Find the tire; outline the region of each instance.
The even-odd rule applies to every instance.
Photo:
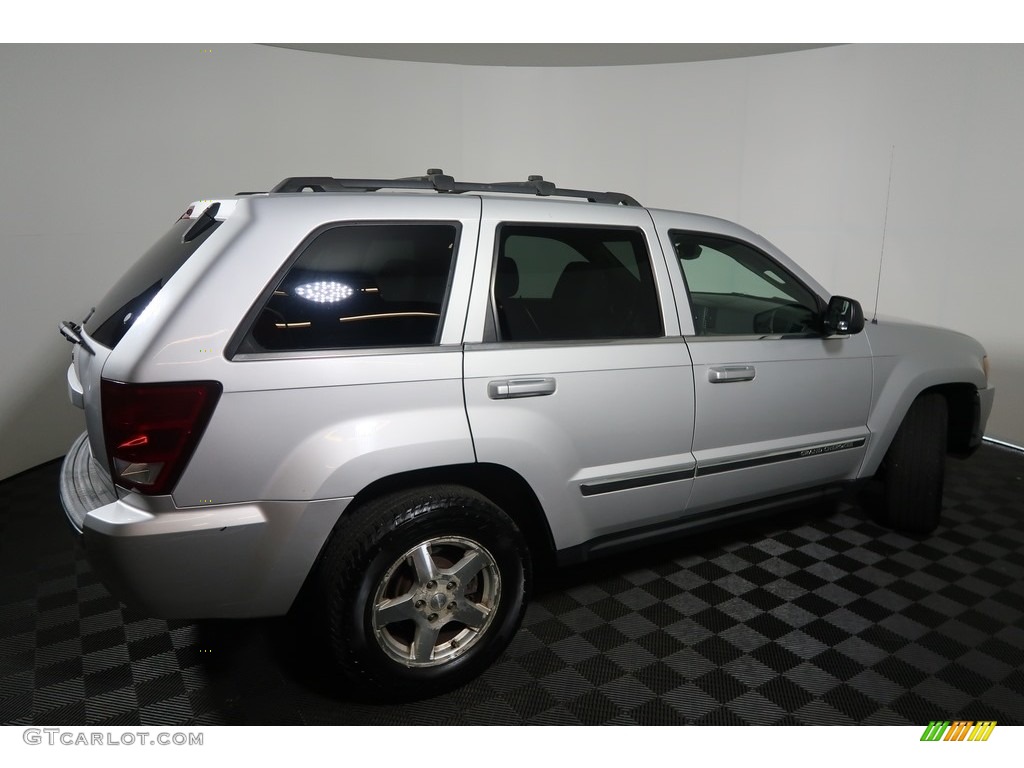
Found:
[[[459,486],[432,486],[382,496],[343,516],[328,542],[318,568],[318,576],[329,645],[339,668],[361,699],[404,701],[431,697],[458,687],[483,672],[506,647],[521,624],[531,580],[530,558],[524,538],[513,520],[480,494]]]
[[[918,397],[911,406],[897,432],[881,466],[882,493],[881,500],[883,521],[899,530],[917,534],[928,534],[938,526],[942,505],[948,417],[946,399],[939,393],[927,393]]]

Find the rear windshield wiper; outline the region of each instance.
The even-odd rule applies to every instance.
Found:
[[[61,321],[58,325],[58,329],[62,336],[70,342],[79,345],[91,354],[95,356],[95,352],[82,335],[82,329],[91,317],[95,311],[93,307],[88,314],[78,325],[72,321]]]

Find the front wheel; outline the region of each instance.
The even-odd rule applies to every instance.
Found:
[[[329,539],[319,569],[330,646],[342,671],[364,697],[396,701],[433,696],[463,684],[483,671],[505,648],[520,625],[530,580],[530,559],[524,539],[513,520],[484,497],[459,486],[438,486],[387,495],[346,514]]]
[[[946,399],[940,394],[932,392],[920,395],[910,407],[883,461],[879,474],[882,481],[882,510],[884,521],[897,529],[918,534],[928,534],[938,526],[942,505],[948,417]]]

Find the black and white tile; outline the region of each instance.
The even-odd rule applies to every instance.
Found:
[[[0,723],[30,725],[387,724],[919,724],[940,718],[1024,723],[1024,455],[986,445],[970,461],[949,461],[943,523],[933,535],[916,539],[876,525],[856,498],[829,509],[804,509],[556,573],[540,588],[510,649],[480,678],[447,696],[397,707],[349,702],[299,625],[284,619],[243,621],[165,621],[147,618],[119,605],[96,580],[65,522],[56,493],[59,462],[52,462],[0,483]]]

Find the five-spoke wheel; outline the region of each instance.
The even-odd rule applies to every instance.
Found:
[[[483,545],[464,537],[450,536],[433,538],[412,548],[401,556],[384,574],[373,600],[373,630],[382,650],[396,661],[413,666],[427,666],[443,664],[468,651],[483,637],[490,624],[501,599],[501,574],[494,559]]]

